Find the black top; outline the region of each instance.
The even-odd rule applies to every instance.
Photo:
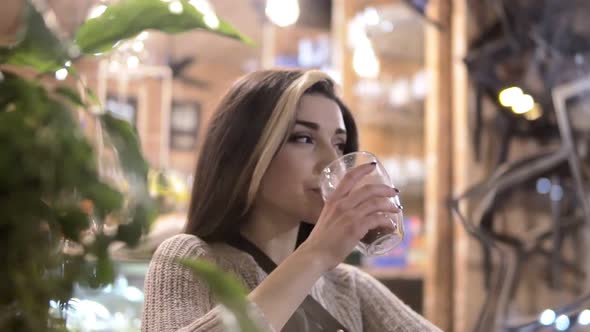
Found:
[[[346,332],[349,330],[339,322],[319,303],[312,297],[309,294],[290,318],[281,331],[284,332],[332,332],[339,331]],[[251,255],[259,266],[269,275],[277,266],[269,257],[251,242],[239,234],[226,242],[230,245],[238,249]]]

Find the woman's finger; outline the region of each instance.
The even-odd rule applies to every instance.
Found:
[[[346,206],[353,208],[358,206],[367,200],[379,197],[384,197],[384,198],[397,196],[399,194],[399,190],[384,184],[368,184],[356,189],[352,190],[348,196],[349,197],[344,198]]]
[[[401,211],[400,207],[395,204],[391,199],[382,197],[383,198],[376,198],[367,200],[362,203],[356,208],[358,215],[362,216],[366,216],[371,215],[378,212],[385,213],[397,213]]]
[[[347,172],[342,179],[330,197],[330,200],[337,200],[348,195],[361,178],[367,175],[373,171],[376,167],[376,162],[371,162],[373,163],[364,164],[356,167]]]

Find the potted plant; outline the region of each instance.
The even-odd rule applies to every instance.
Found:
[[[153,29],[169,33],[200,29],[250,43],[247,39],[222,19],[216,27],[207,26],[204,19],[205,15],[185,0],[175,0],[175,8],[160,0],[123,0],[107,8],[101,16],[87,21],[78,29],[74,40],[61,41],[47,26],[38,10],[29,2],[22,2],[23,23],[13,43],[0,49],[0,141],[2,145],[0,156],[0,259],[3,281],[0,285],[0,331],[32,331],[65,330],[64,318],[48,314],[50,301],[66,307],[75,283],[97,287],[111,282],[115,273],[107,251],[113,241],[122,241],[130,245],[136,245],[156,214],[153,203],[147,192],[147,178],[148,166],[142,156],[137,135],[129,124],[104,112],[99,102],[88,88],[76,89],[53,82],[49,85],[40,83],[57,71],[65,71],[76,77],[76,59],[114,50],[118,41],[134,37],[144,30]],[[206,263],[197,261],[183,261],[208,282],[223,304],[232,311],[247,330],[249,322],[244,313],[244,292],[236,281]],[[82,109],[98,123],[105,136],[98,142],[111,151],[121,176],[116,179],[101,171],[97,158],[96,147],[83,132],[77,120],[75,109]]]

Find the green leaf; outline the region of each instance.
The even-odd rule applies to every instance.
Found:
[[[150,223],[149,217],[150,219],[148,208],[147,208],[139,204],[134,211],[134,214],[131,222],[127,224],[123,224],[119,225],[116,237],[115,239],[125,242],[128,245],[132,247],[137,245],[142,235],[147,228]]]
[[[201,29],[239,40],[252,46],[252,41],[243,35],[227,22],[219,19],[219,26],[215,29],[210,28],[205,22],[203,13],[199,11],[186,0],[174,0],[182,4],[183,10],[178,14],[172,13],[169,9],[170,2],[166,2],[159,0],[124,0],[108,7],[101,16],[87,21],[81,26],[77,32],[75,40],[81,51],[87,54],[101,53],[111,50],[118,41],[136,36],[141,32],[148,29],[153,29],[173,34],[196,29]]]
[[[189,268],[199,277],[203,279],[209,286],[219,302],[231,309],[237,309],[239,310],[246,309],[247,302],[245,297],[246,295],[246,291],[240,282],[235,277],[228,273],[221,270],[213,264],[205,260],[185,259],[178,259],[179,263]]]
[[[246,298],[246,291],[242,285],[232,274],[225,272],[212,263],[201,259],[177,259],[180,264],[191,269],[194,274],[205,281],[218,301],[232,312],[238,321],[242,332],[255,332],[259,330],[254,323],[249,317],[248,306],[248,302]]]
[[[87,97],[92,104],[95,105],[99,105],[101,104],[98,97],[96,95],[90,88],[85,88],[85,90]]]
[[[115,272],[114,267],[112,261],[108,255],[99,255],[96,261],[92,262],[86,262],[86,274],[80,276],[84,278],[79,280],[79,282],[84,285],[87,285],[93,288],[103,287],[113,282],[115,277]]]
[[[58,211],[57,220],[61,226],[61,230],[65,237],[73,240],[78,241],[80,232],[86,229],[90,226],[90,222],[87,215],[84,212],[77,208],[70,208],[62,211]]]
[[[76,105],[83,107],[85,107],[86,106],[82,99],[76,91],[71,88],[63,85],[58,87],[53,91],[56,93],[64,97],[68,100]]]
[[[132,188],[128,194],[133,202],[132,222],[129,224],[124,224],[119,227],[117,238],[124,241],[131,246],[136,245],[143,232],[147,230],[157,215],[156,203],[150,198],[147,192],[147,175],[149,167],[142,154],[138,136],[134,128],[126,121],[114,117],[109,111],[99,117],[108,142],[116,149],[123,171],[125,177]]]
[[[143,228],[143,223],[138,220],[134,220],[128,224],[123,224],[119,225],[116,237],[116,240],[124,241],[128,246],[133,247],[138,244],[142,234]]]
[[[25,9],[26,32],[23,39],[15,45],[10,47],[0,48],[0,64],[4,63],[14,65],[31,67],[41,72],[54,71],[63,67],[68,58],[67,52],[63,45],[54,34],[50,31],[41,15],[32,5],[28,4]]]
[[[101,115],[100,119],[104,129],[108,135],[113,145],[117,150],[123,168],[126,173],[136,175],[137,179],[141,179],[143,181],[147,181],[147,173],[149,168],[147,163],[143,158],[139,141],[136,131],[128,122],[115,117],[108,112],[104,113],[106,114]]]
[[[7,73],[3,73],[4,78],[0,82],[0,112],[5,111],[9,103],[13,103],[18,97],[19,89],[15,87],[13,82],[15,79],[14,75]]]
[[[113,263],[109,256],[105,254],[106,255],[100,255],[97,262],[96,267],[96,280],[99,286],[103,286],[107,285],[113,282],[115,277],[115,272],[114,268]]]
[[[80,188],[83,193],[85,197],[93,201],[95,207],[100,215],[104,217],[108,213],[118,210],[122,207],[123,203],[123,195],[119,192],[108,185],[104,183],[98,182],[92,182]]]
[[[79,281],[84,284],[88,284],[92,288],[103,287],[114,281],[115,271],[112,260],[110,258],[108,251],[108,247],[112,242],[113,238],[99,232],[96,236],[95,242],[87,248],[87,252],[95,256],[95,259],[89,259],[87,254],[84,263],[86,272]]]

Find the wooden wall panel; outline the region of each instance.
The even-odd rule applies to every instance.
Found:
[[[453,111],[452,98],[452,72],[451,68],[452,56],[451,3],[446,0],[437,0],[429,2],[428,15],[442,24],[444,29],[439,30],[429,25],[426,30],[426,69],[429,75],[429,91],[426,102],[425,121],[425,154],[426,166],[425,211],[426,231],[429,263],[425,272],[425,316],[444,331],[452,331],[453,311],[452,291],[453,279],[453,230],[449,210],[445,203],[451,192],[452,150]]]

